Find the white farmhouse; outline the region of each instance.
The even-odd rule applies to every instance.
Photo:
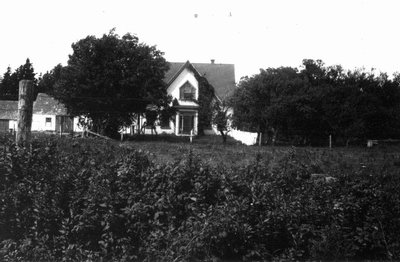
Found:
[[[194,135],[198,134],[199,119],[200,115],[198,102],[201,98],[201,81],[205,79],[211,86],[214,89],[215,99],[223,99],[231,94],[235,87],[235,70],[233,64],[218,64],[211,60],[211,63],[207,63],[173,62],[169,62],[170,68],[166,74],[164,80],[167,85],[167,91],[177,103],[175,107],[177,111],[175,117],[169,121],[160,120],[160,125],[156,127],[157,132],[179,135],[188,135],[192,130]],[[204,130],[206,134],[215,132],[211,127],[209,122],[208,129]],[[210,107],[208,110],[212,110]]]

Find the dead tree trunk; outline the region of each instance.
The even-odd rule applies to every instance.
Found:
[[[28,146],[30,142],[31,138],[32,113],[33,109],[34,89],[32,80],[21,80],[19,83],[19,94],[18,111],[18,115],[17,134],[16,143],[21,146]]]

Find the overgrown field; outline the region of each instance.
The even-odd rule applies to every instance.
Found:
[[[200,143],[136,142],[120,143],[95,140],[42,138],[34,141],[31,148],[19,149],[9,142],[2,141],[0,156],[0,261],[97,261],[101,259],[123,261],[141,260],[150,261],[215,260],[344,259],[400,259],[400,155],[395,149],[349,149],[265,148]]]

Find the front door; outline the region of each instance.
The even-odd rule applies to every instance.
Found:
[[[72,133],[73,131],[73,120],[71,117],[67,116],[56,116],[56,132],[67,133]]]
[[[194,131],[194,115],[192,114],[182,114],[184,115],[180,115],[180,124],[179,122],[180,130],[179,134],[190,134],[193,129]]]

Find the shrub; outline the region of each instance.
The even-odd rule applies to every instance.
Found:
[[[123,261],[142,260],[146,261],[163,260],[216,260],[335,259],[399,259],[400,207],[398,168],[385,161],[380,166],[374,163],[348,167],[337,157],[335,165],[331,168],[323,163],[333,156],[294,148],[269,155],[258,154],[251,163],[230,167],[209,165],[191,150],[180,161],[158,164],[152,161],[153,156],[148,152],[125,149],[110,142],[94,140],[41,138],[33,142],[31,148],[19,148],[8,142],[0,152],[1,175],[0,180],[0,257],[5,261],[59,260],[72,261],[94,261],[102,259]],[[334,179],[316,179],[310,175],[316,172],[334,176]]]

